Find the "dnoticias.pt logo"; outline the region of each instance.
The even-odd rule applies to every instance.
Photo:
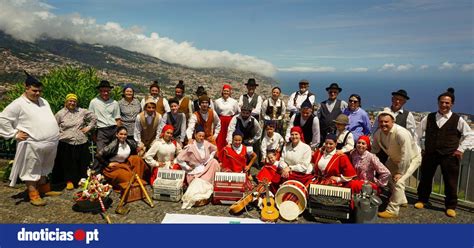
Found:
[[[85,241],[86,244],[90,244],[93,241],[99,241],[99,232],[96,228],[92,231],[85,231],[81,229],[78,229],[74,231],[63,231],[56,227],[55,230],[50,230],[47,228],[42,229],[33,231],[25,230],[27,229],[23,228],[17,234],[18,241],[56,241],[60,242],[75,241]]]

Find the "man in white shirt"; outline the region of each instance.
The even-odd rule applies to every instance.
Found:
[[[395,117],[390,111],[382,111],[378,116],[379,128],[374,135],[373,138],[372,152],[377,153],[382,149],[388,156],[387,162],[385,164],[394,178],[389,183],[392,193],[387,207],[385,211],[379,212],[378,216],[382,218],[393,218],[397,217],[399,213],[399,209],[401,205],[407,204],[407,199],[405,193],[405,182],[419,166],[421,162],[421,155],[420,150],[409,131],[395,123]]]
[[[460,163],[463,153],[467,149],[472,149],[469,144],[473,141],[474,135],[468,124],[458,115],[451,111],[455,101],[454,89],[450,88],[438,97],[438,111],[431,113],[421,121],[418,131],[418,137],[422,138],[425,133],[425,143],[423,157],[420,172],[420,182],[418,186],[418,201],[415,205],[415,209],[423,209],[428,202],[432,189],[432,180],[439,164],[440,165],[445,187],[445,200],[446,216],[453,217],[457,216],[455,210],[457,206],[457,192],[458,178],[460,170]]]
[[[142,99],[141,104],[142,109],[144,109],[145,102],[149,97],[153,97],[152,98],[156,104],[156,110],[161,116],[165,113],[170,111],[170,108],[167,99],[164,98],[160,96],[160,88],[157,81],[153,81],[149,88],[149,95]]]
[[[31,204],[35,206],[43,206],[47,203],[40,197],[40,193],[44,193],[48,196],[61,194],[58,192],[51,192],[49,183],[47,183],[47,177],[52,171],[56,154],[59,137],[59,128],[53,113],[48,102],[41,97],[42,89],[42,83],[25,72],[27,76],[25,83],[25,92],[6,107],[0,114],[0,137],[8,139],[15,138],[18,142],[13,166],[9,177],[11,181],[10,186],[14,186],[18,177],[25,182]]]
[[[251,115],[251,111],[252,107],[248,105],[243,105],[241,108],[241,112],[237,115],[232,118],[230,122],[226,140],[228,144],[232,144],[232,136],[235,130],[240,130],[243,134],[243,138],[242,143],[247,146],[254,146],[260,139],[262,134],[262,130],[260,126],[258,121]]]
[[[197,125],[201,125],[204,129],[205,133],[205,139],[216,146],[216,139],[221,129],[221,125],[219,117],[215,111],[209,107],[210,102],[210,98],[206,95],[201,95],[199,98],[200,109],[192,114],[189,120],[188,126],[186,130],[186,136],[188,140],[188,144],[192,144],[194,142],[193,137],[194,132]]]
[[[145,107],[143,111],[137,115],[135,122],[135,126],[133,135],[139,149],[142,150],[147,151],[155,140],[158,139],[157,134],[160,133],[158,130],[162,117],[159,113],[156,112],[156,104],[153,99],[149,97],[146,102]]]
[[[328,93],[328,99],[320,103],[320,107],[317,113],[320,123],[321,135],[321,139],[320,144],[322,145],[324,142],[327,134],[336,132],[336,127],[334,121],[339,115],[343,113],[344,109],[348,107],[347,102],[337,99],[338,96],[342,90],[337,83],[331,83],[329,87],[325,88]]]
[[[251,115],[258,121],[260,116],[262,101],[263,103],[262,97],[255,93],[256,88],[258,85],[255,80],[254,78],[250,78],[246,84],[245,84],[247,88],[247,94],[245,94],[239,97],[239,105],[240,109],[243,105],[248,105],[252,107]]]
[[[287,106],[287,110],[290,111],[290,116],[292,116],[297,113],[300,112],[301,105],[307,98],[311,104],[311,109],[315,103],[316,98],[314,94],[309,91],[309,81],[304,79],[299,82],[299,91],[297,91],[291,94],[289,98]]]
[[[108,81],[102,80],[97,87],[100,95],[92,99],[89,105],[89,111],[93,112],[97,117],[97,126],[96,137],[97,151],[101,150],[104,147],[115,137],[115,133],[117,126],[121,126],[121,121],[120,108],[118,102],[111,98],[110,95],[111,89],[113,88]]]

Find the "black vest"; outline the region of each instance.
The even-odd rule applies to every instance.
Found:
[[[193,101],[193,113],[196,112],[198,112],[200,110],[199,101],[198,99],[197,99]]]
[[[179,140],[181,133],[181,126],[184,120],[183,119],[183,115],[180,113],[177,114],[176,118],[174,118],[170,111],[169,113],[168,111],[167,116],[166,124],[171,124],[174,128],[173,136],[175,140]]]
[[[405,128],[406,128],[407,123],[407,119],[409,112],[410,111],[404,110],[402,114],[399,113],[396,118],[396,119],[395,123]]]
[[[265,114],[268,116],[272,117],[273,113],[273,108],[274,110],[275,106],[270,106],[270,103],[271,99],[267,99],[268,103],[267,108]],[[280,105],[275,107],[277,108],[276,112],[276,115],[279,116],[281,115],[282,111],[282,103],[283,105],[282,101],[280,101]]]
[[[336,102],[332,111],[330,113],[326,105],[327,100],[322,102],[320,106],[321,106],[320,116],[319,116],[321,135],[322,141],[324,141],[327,134],[331,133],[335,133],[336,130],[335,123],[332,121],[336,119],[338,115],[342,114],[341,107],[341,103],[342,101],[336,98]]]
[[[248,127],[244,127],[243,124],[242,120],[240,118],[236,118],[237,120],[236,127],[236,131],[237,129],[239,130],[244,134],[243,141],[247,140],[252,139],[254,138],[256,133],[254,125],[254,121],[253,121],[252,117],[249,117],[250,121],[247,126]]]
[[[249,103],[249,97],[246,93],[244,96],[243,94],[243,105],[249,105],[254,109],[256,108],[258,101],[258,95],[256,94],[254,94],[251,101]]]
[[[306,144],[310,145],[312,141],[313,136],[313,132],[312,127],[314,119],[314,115],[311,114],[309,118],[305,123],[304,126],[301,126],[301,120],[300,122],[301,116],[300,112],[295,115],[295,118],[293,124],[295,126],[299,126],[302,128],[305,141]]]
[[[345,146],[348,136],[350,133],[351,132],[347,132],[346,135],[345,135],[343,140],[342,143],[337,143],[336,146],[336,150],[340,150]]]
[[[449,155],[456,151],[460,143],[461,133],[457,129],[457,127],[460,116],[454,113],[452,115],[444,125],[440,129],[437,125],[436,120],[436,113],[429,113],[427,120],[427,124],[425,134],[425,153],[432,153],[437,152],[442,155]]]

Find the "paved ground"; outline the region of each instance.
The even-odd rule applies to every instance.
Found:
[[[24,188],[23,184],[15,188],[8,187],[7,182],[0,182],[0,223],[106,223],[101,214],[81,213],[72,210],[73,203],[73,195],[74,191],[68,191],[64,190],[62,195],[58,197],[46,197],[45,199],[49,204],[44,207],[34,207],[25,199]],[[108,211],[107,211],[113,223],[160,223],[164,217],[166,213],[192,214],[216,216],[233,216],[228,211],[228,206],[212,205],[212,204],[188,210],[181,210],[181,204],[161,201],[155,201],[155,208],[150,208],[144,201],[139,201],[128,204],[131,210],[128,215],[119,215],[114,212],[119,200],[117,194],[113,193],[112,197],[113,201],[112,205]],[[466,211],[459,210],[457,218],[450,218],[445,215],[441,205],[434,204],[432,208],[420,210],[414,209],[412,200],[407,208],[402,208],[399,219],[385,220],[379,219],[376,223],[474,223],[474,213]],[[242,214],[238,217],[255,218],[259,218],[259,211],[253,210]],[[303,214],[298,220],[291,223],[318,223]],[[289,223],[279,219],[278,223]]]

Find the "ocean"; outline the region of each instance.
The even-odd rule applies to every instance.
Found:
[[[327,93],[325,89],[330,83],[337,82],[342,89],[339,99],[347,101],[350,95],[354,93],[360,95],[362,99],[362,108],[368,110],[374,110],[391,104],[391,93],[400,89],[405,89],[408,93],[410,99],[405,106],[408,110],[419,112],[432,112],[437,110],[437,97],[449,87],[455,88],[455,103],[453,109],[454,112],[459,113],[474,114],[474,83],[472,77],[467,77],[449,78],[441,76],[435,77],[402,77],[400,76],[384,77],[377,75],[342,75],[319,73],[306,74],[296,73],[278,73],[275,77],[278,81],[280,87],[283,93],[288,95],[297,90],[298,90],[298,82],[303,78],[309,80],[310,84],[310,90],[317,96],[317,103],[327,99]]]

